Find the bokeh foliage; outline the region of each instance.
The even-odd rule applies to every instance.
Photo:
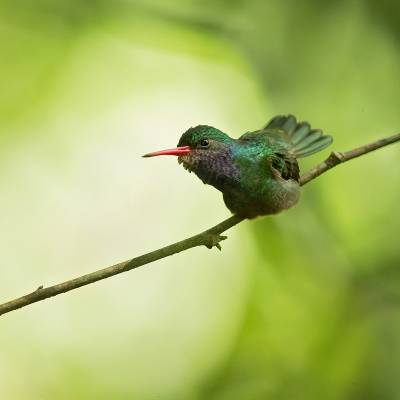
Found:
[[[127,258],[204,229],[228,215],[217,192],[201,184],[169,160],[142,161],[138,156],[150,150],[174,145],[183,130],[198,123],[212,124],[234,135],[259,127],[274,114],[290,112],[333,135],[335,150],[345,150],[400,130],[400,5],[395,1],[263,1],[259,0],[209,1],[187,0],[159,1],[5,0],[0,3],[0,120],[1,128],[0,251],[2,255],[1,298],[5,300],[25,292]],[[400,345],[400,259],[399,242],[400,148],[394,145],[335,169],[304,188],[301,205],[281,215],[243,223],[231,233],[222,253],[197,249],[134,272],[5,316],[1,319],[0,397],[6,399],[264,399],[395,399],[399,397]],[[318,162],[327,152],[302,161],[303,170]]]

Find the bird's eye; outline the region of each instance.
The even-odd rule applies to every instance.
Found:
[[[200,142],[201,147],[205,148],[209,146],[209,140],[207,139],[202,139]]]

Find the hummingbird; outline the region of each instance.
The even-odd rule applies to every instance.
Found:
[[[331,136],[323,134],[320,129],[312,129],[308,122],[298,122],[294,116],[290,114],[286,116],[279,115],[271,119],[262,129],[245,133],[237,139],[232,138],[227,134],[216,128],[208,125],[200,125],[191,128],[183,133],[176,148],[168,149],[146,154],[142,157],[151,157],[165,155],[173,155],[178,157],[178,161],[187,170],[194,173],[206,184],[211,185],[222,192],[225,204],[232,213],[241,217],[251,219],[259,216],[275,214],[292,207],[298,202],[300,195],[300,172],[297,160],[320,151],[330,145],[333,140]]]

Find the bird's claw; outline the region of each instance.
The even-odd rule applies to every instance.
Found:
[[[208,249],[212,249],[214,246],[219,250],[221,251],[222,249],[220,243],[223,240],[227,239],[227,236],[225,236],[217,234],[208,234],[207,237],[207,244],[205,244]]]

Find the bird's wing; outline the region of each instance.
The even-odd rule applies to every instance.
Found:
[[[260,138],[263,136],[270,142],[272,146],[281,146],[291,153],[297,158],[305,157],[320,151],[329,146],[333,141],[332,137],[328,135],[324,135],[320,129],[312,129],[309,123],[305,122],[297,122],[295,117],[293,115],[281,116],[282,115],[272,118],[264,128],[259,131],[246,134],[241,137],[241,139],[246,140],[256,134]]]
[[[295,155],[291,152],[290,137],[287,133],[279,129],[265,129],[257,131],[244,133],[239,139],[239,141],[249,141],[265,145],[268,150],[266,153],[266,158],[268,165],[272,168],[285,180],[291,179],[299,181],[299,167]]]
[[[332,137],[328,135],[324,135],[320,129],[312,129],[309,123],[305,122],[297,122],[296,118],[292,115],[283,116],[274,116],[262,130],[267,132],[272,136],[278,135],[286,142],[289,147],[291,152],[298,158],[305,157],[320,151],[330,145],[333,141]]]
[[[297,162],[296,158],[290,155],[286,154],[279,153],[275,153],[273,157],[270,158],[270,163],[273,169],[277,171],[282,178],[286,180],[292,179],[298,182],[300,178],[300,174],[298,162]]]

